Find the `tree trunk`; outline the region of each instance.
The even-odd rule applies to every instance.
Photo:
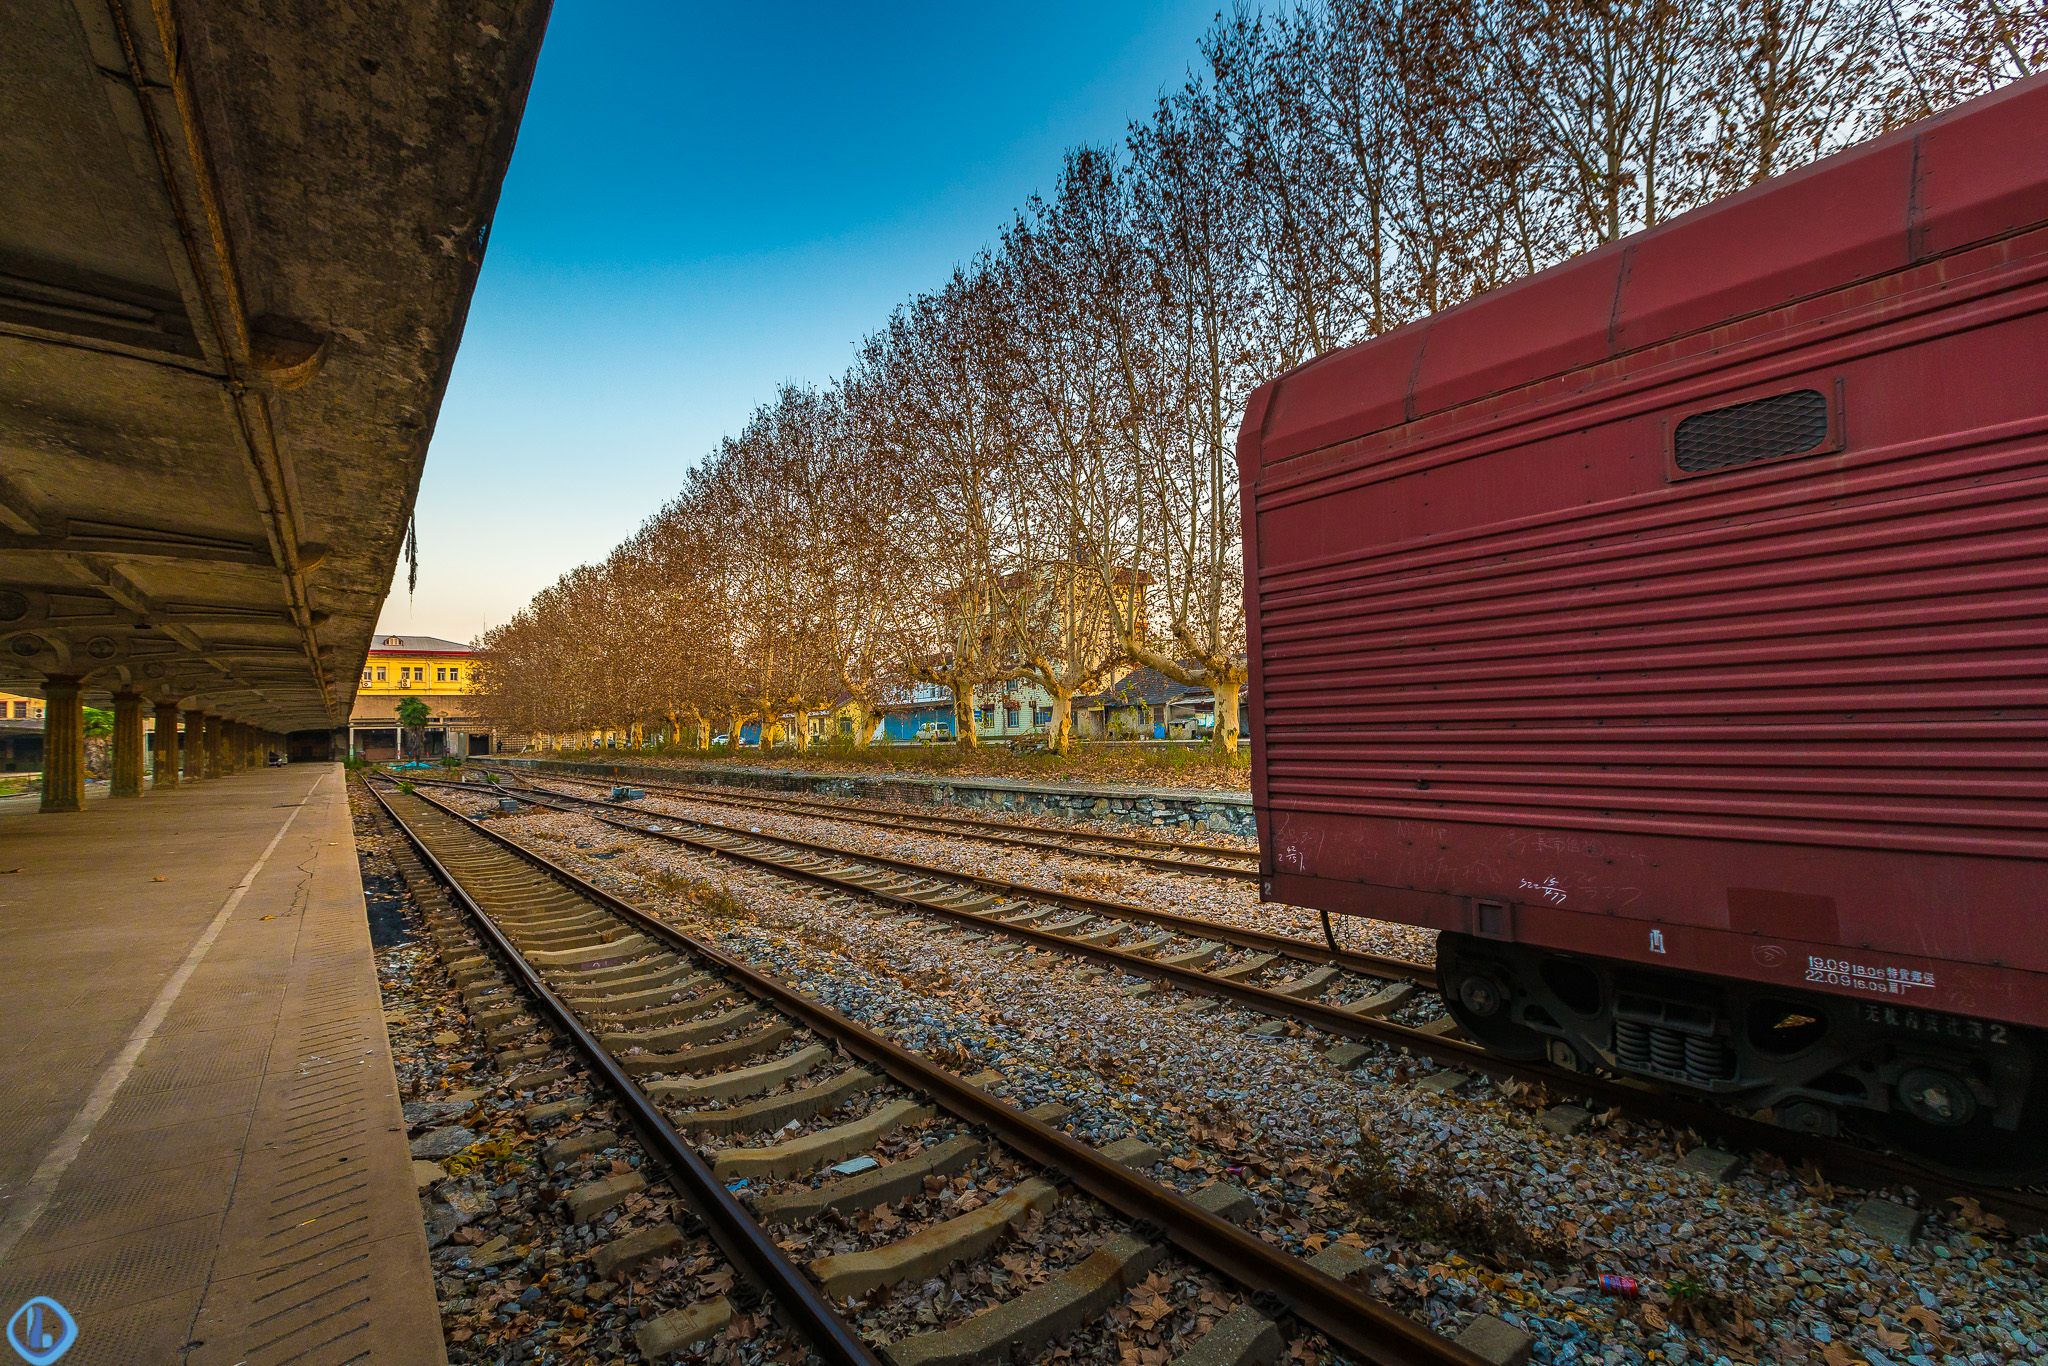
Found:
[[[974,714],[974,692],[972,684],[964,687],[956,685],[953,690],[954,695],[955,742],[957,747],[968,749],[979,749],[979,739]]]
[[[1072,747],[1073,715],[1072,707],[1074,694],[1072,690],[1055,687],[1047,687],[1053,698],[1051,729],[1048,742],[1052,750],[1063,757],[1071,756]]]
[[[1239,746],[1238,717],[1241,683],[1233,682],[1214,684],[1212,689],[1215,701],[1215,721],[1213,742],[1217,752],[1228,755],[1236,755]]]
[[[857,749],[864,749],[868,747],[877,722],[877,711],[867,700],[857,698],[854,703],[856,714],[854,737],[854,744]]]

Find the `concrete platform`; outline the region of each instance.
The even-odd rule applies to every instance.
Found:
[[[37,1294],[58,1300],[81,1328],[70,1363],[335,1366],[348,1362],[445,1362],[438,1313],[381,1011],[341,768],[310,764],[254,771],[62,815],[0,813],[0,870],[1,925],[0,992],[8,1024],[0,1039],[0,1316]]]

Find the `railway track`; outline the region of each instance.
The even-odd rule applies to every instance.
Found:
[[[659,784],[636,781],[634,785],[652,793],[744,809],[769,809],[889,829],[970,836],[992,843],[1136,865],[1158,870],[1256,883],[1258,851],[1202,842],[1172,841],[1094,831],[1063,831],[1008,821],[947,815],[886,813],[850,802],[751,792],[743,796],[714,792],[699,784]],[[559,782],[601,786],[597,781],[562,775],[547,775]],[[487,765],[484,770],[505,775],[515,771]]]
[[[459,967],[477,1002],[523,994],[537,1026],[566,1035],[671,1174],[677,1189],[736,1271],[829,1362],[874,1362],[880,1358],[847,1315],[879,1287],[984,1259],[1011,1227],[1073,1199],[1093,1201],[1116,1231],[1082,1261],[981,1315],[888,1344],[892,1366],[957,1366],[1010,1359],[1098,1317],[1173,1254],[1234,1281],[1250,1299],[1236,1311],[1248,1344],[1283,1314],[1322,1334],[1350,1359],[1368,1363],[1475,1366],[1481,1358],[1345,1284],[1342,1277],[1365,1266],[1362,1251],[1338,1246],[1309,1261],[1290,1256],[1125,1164],[1157,1161],[1157,1152],[1093,1148],[982,1089],[1000,1079],[987,1072],[965,1080],[424,795],[371,788],[379,803],[448,892],[453,909],[430,917],[437,942],[462,942],[457,912],[490,950]],[[992,1198],[949,1218],[937,1216],[907,1236],[794,1264],[764,1226],[962,1187],[962,1172]],[[918,1152],[809,1187],[799,1179],[745,1204],[728,1187],[832,1171],[827,1165],[875,1151],[899,1130],[931,1121]],[[641,1325],[643,1351],[665,1353],[730,1308],[697,1304]]]
[[[1229,927],[782,836],[767,836],[702,820],[622,811],[617,804],[528,787],[516,792],[519,799],[585,813],[616,830],[718,856],[757,871],[1015,938],[1027,946],[1088,958],[1120,972],[1199,997],[1211,997],[1343,1038],[1396,1046],[1464,1073],[1544,1086],[1547,1091],[1711,1137],[1738,1149],[1768,1151],[1790,1161],[1811,1163],[1840,1180],[1880,1185],[1910,1185],[1928,1197],[1972,1199],[2018,1228],[2048,1228],[2048,1196],[1964,1179],[1855,1143],[1797,1132],[1628,1081],[1503,1058],[1437,1031],[1381,1018],[1423,987],[1434,989],[1434,972],[1403,960],[1336,953],[1310,942]],[[1334,1004],[1319,998],[1347,971],[1396,977],[1350,1002]],[[1218,969],[1209,969],[1221,941],[1253,949],[1252,957]],[[1292,981],[1262,987],[1249,978],[1287,969],[1286,958],[1312,968]],[[1133,944],[1120,944],[1134,922],[1168,932]],[[1076,913],[1064,922],[1051,919],[1059,909]]]
[[[1395,957],[1347,950],[1337,946],[1165,912],[1103,898],[1062,891],[789,836],[764,834],[697,818],[659,816],[634,826],[642,834],[647,824],[684,824],[741,842],[734,849],[758,841],[831,857],[853,859],[887,868],[913,878],[968,883],[997,895],[1115,921],[1147,925],[1196,940],[1272,955],[1259,968],[1284,960],[1337,969],[1375,979],[1391,979],[1433,989],[1437,979],[1433,966]],[[527,781],[509,791],[524,800],[566,802],[616,815],[622,806],[602,799],[557,791]],[[1385,1013],[1407,1000],[1406,994],[1377,1001],[1371,1014]],[[1303,988],[1326,994],[1336,979],[1327,976]],[[445,785],[477,791],[474,784],[453,783]],[[679,799],[695,799],[686,792]]]

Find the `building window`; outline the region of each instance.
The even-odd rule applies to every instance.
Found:
[[[28,719],[28,702],[24,700],[16,700],[13,705],[13,719]]]
[[[446,667],[437,667],[435,671],[435,682],[446,682]]]
[[[362,672],[362,682],[365,684],[371,683],[373,679],[372,669],[366,668]]]
[[[376,681],[382,682],[387,680],[387,669],[382,666],[376,667]]]

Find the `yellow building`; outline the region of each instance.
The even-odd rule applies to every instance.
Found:
[[[388,635],[372,639],[350,720],[350,753],[377,760],[401,758],[397,706],[403,698],[417,698],[428,706],[431,717],[425,729],[426,757],[445,755],[485,755],[492,752],[490,727],[473,713],[469,699],[477,690],[475,654],[469,645],[433,637]]]
[[[31,772],[40,770],[41,765],[45,703],[43,699],[0,692],[0,772]]]

